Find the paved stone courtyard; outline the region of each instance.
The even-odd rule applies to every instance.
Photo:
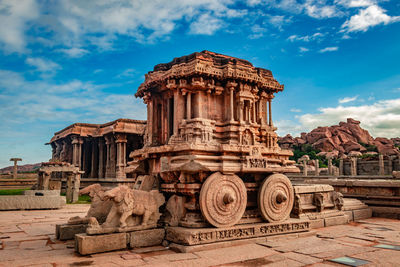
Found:
[[[371,262],[362,266],[399,266],[400,258],[400,251],[373,247],[379,244],[400,245],[400,221],[380,218],[372,218],[348,225],[334,226],[315,230],[310,233],[271,237],[253,242],[242,243],[229,247],[221,247],[199,252],[187,253],[178,253],[163,247],[154,247],[112,252],[82,257],[74,252],[74,245],[72,241],[63,242],[55,239],[55,224],[66,222],[69,217],[78,215],[83,216],[89,208],[89,205],[68,205],[64,208],[59,210],[22,211],[10,211],[0,212],[0,266],[117,266],[241,266],[344,266],[328,260],[348,256]]]

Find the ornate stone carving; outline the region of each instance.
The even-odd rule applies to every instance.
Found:
[[[199,199],[200,209],[206,221],[216,227],[227,227],[236,224],[241,218],[246,208],[247,200],[247,193],[246,188],[242,180],[237,175],[224,175],[218,172],[208,177],[202,186]]]
[[[281,174],[272,174],[264,180],[262,184],[259,189],[258,198],[258,204],[262,217],[266,220],[270,222],[280,222],[286,220],[289,216],[292,210],[293,206],[294,198],[294,194],[292,185],[290,181],[285,175]]]
[[[164,196],[159,191],[155,190],[149,192],[140,190],[133,190],[126,186],[120,186],[108,191],[104,194],[103,199],[107,199],[112,200],[113,204],[105,222],[101,226],[96,220],[92,219],[87,232],[89,234],[95,234],[115,232],[121,232],[145,229],[155,228],[160,217],[159,207],[164,204],[165,200]]]
[[[85,217],[71,217],[68,222],[68,224],[85,224],[89,222],[89,218],[94,217],[98,223],[105,223],[107,216],[110,211],[113,204],[112,201],[103,199],[106,189],[99,184],[93,184],[86,187],[79,191],[79,195],[89,195],[91,199],[91,205]]]

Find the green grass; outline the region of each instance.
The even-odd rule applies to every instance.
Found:
[[[91,202],[91,200],[89,196],[87,195],[81,195],[80,197],[79,195],[78,201],[74,203],[66,203],[69,204],[90,204]],[[60,195],[64,196],[67,194],[63,193]]]
[[[4,189],[0,190],[0,195],[22,195],[25,190],[29,190],[31,188],[25,188],[21,189]]]

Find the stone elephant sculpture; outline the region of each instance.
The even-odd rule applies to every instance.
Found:
[[[108,215],[113,205],[112,201],[103,197],[107,189],[103,188],[100,184],[93,184],[84,188],[79,191],[79,195],[89,195],[91,199],[91,205],[85,217],[84,218],[80,217],[73,217],[69,220],[68,224],[88,223],[90,217],[94,217],[100,224],[105,222]]]
[[[127,220],[130,216],[135,217],[141,217],[141,221],[140,226],[144,228],[151,225],[155,225],[160,217],[159,207],[164,204],[165,200],[164,196],[159,191],[155,190],[149,192],[140,190],[135,190],[125,186],[120,186],[108,191],[104,194],[104,198],[113,201],[114,205],[107,218],[106,222],[104,223],[104,227],[118,226],[122,228],[129,226],[137,226],[135,225],[131,225],[132,220]],[[119,217],[119,225],[112,225],[116,221],[114,217]]]

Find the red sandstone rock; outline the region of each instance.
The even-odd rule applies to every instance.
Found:
[[[345,153],[347,154],[352,151],[366,152],[366,148],[360,144],[372,145],[376,146],[379,153],[386,155],[392,155],[400,153],[398,149],[394,145],[400,145],[400,138],[393,138],[391,139],[379,137],[375,139],[370,135],[368,131],[360,127],[360,121],[348,118],[346,122],[341,122],[337,125],[326,127],[319,127],[313,130],[309,133],[301,133],[301,136],[293,138],[291,134],[279,139],[279,144],[285,149],[306,144],[311,144],[314,148],[324,152],[331,152],[336,151],[341,155]]]

